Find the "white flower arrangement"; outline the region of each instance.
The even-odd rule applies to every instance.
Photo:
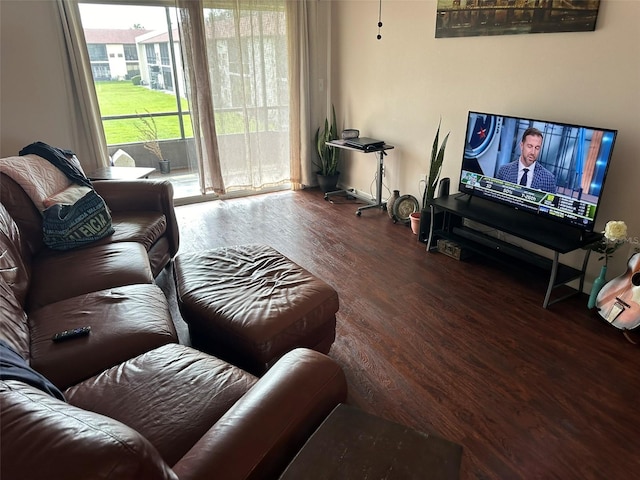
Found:
[[[608,263],[608,259],[612,257],[614,253],[620,246],[626,242],[627,238],[627,226],[624,221],[609,221],[605,226],[604,235],[601,240],[588,246],[589,249],[602,255],[598,260],[605,259],[605,267]]]

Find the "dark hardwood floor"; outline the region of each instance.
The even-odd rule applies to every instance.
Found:
[[[337,337],[329,355],[343,367],[349,383],[349,403],[366,411],[463,445],[461,479],[621,479],[636,478],[640,471],[640,373],[640,346],[629,343],[622,334],[586,308],[587,296],[583,294],[542,309],[545,282],[475,257],[461,262],[438,253],[427,253],[407,226],[392,223],[385,211],[372,209],[355,216],[356,202],[337,197],[334,203],[325,202],[319,190],[279,193],[178,207],[177,214],[181,232],[181,253],[235,244],[267,243],[337,289],[341,305],[337,317]],[[176,311],[170,271],[165,270],[158,279]],[[187,342],[185,326],[178,320],[181,338]]]

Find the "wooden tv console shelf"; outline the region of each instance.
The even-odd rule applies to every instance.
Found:
[[[427,251],[433,251],[437,237],[453,241],[462,247],[502,263],[507,263],[512,266],[526,266],[528,270],[534,269],[549,276],[549,280],[542,308],[581,292],[583,287],[590,250],[586,248],[581,270],[559,263],[560,255],[577,250],[598,240],[602,235],[598,233],[586,233],[572,227],[554,221],[529,214],[495,202],[461,193],[436,198],[430,203],[432,223],[435,217],[434,212],[443,212],[442,224],[431,225],[427,242]],[[554,254],[552,260],[518,246],[504,241],[465,225],[464,219],[472,221],[551,250]],[[579,288],[572,293],[550,300],[553,289],[579,279]]]

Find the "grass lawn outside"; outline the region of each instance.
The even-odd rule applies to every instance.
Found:
[[[145,116],[149,114],[172,112],[177,112],[176,98],[174,94],[150,89],[145,86],[135,85],[130,81],[97,81],[95,87],[102,116],[129,115],[140,115]],[[140,119],[125,119],[103,120],[103,126],[108,145],[143,142],[143,138],[136,125],[141,125]],[[244,122],[241,114],[236,112],[222,112],[216,114],[216,128],[217,134],[240,133],[244,131]],[[159,140],[181,139],[178,114],[164,117],[155,117]],[[193,133],[190,114],[183,114],[184,122],[185,138],[193,138]],[[181,98],[183,112],[189,112],[189,105],[187,99]]]
[[[175,95],[134,85],[129,81],[103,81],[94,83],[102,116],[125,115],[147,115],[150,113],[176,112],[177,108]],[[107,144],[135,143],[142,141],[142,137],[135,124],[141,125],[139,119],[117,119],[115,120],[103,120],[103,123]],[[156,117],[155,121],[158,128],[158,140],[170,139],[181,138],[178,115],[163,117]],[[186,137],[193,137],[190,117],[187,113],[184,117]],[[188,111],[189,107],[187,100],[182,98],[182,111]]]

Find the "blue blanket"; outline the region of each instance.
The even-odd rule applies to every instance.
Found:
[[[56,386],[45,377],[31,368],[23,357],[12,348],[4,341],[0,339],[0,380],[17,380],[32,386],[60,400],[65,401],[63,394]]]

